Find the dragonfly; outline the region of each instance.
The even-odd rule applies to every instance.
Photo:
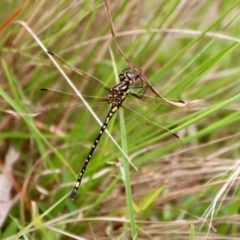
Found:
[[[163,126],[175,116],[176,119],[176,107],[155,96],[154,97],[146,95],[146,91],[148,87],[142,80],[140,76],[129,69],[124,69],[119,75],[119,83],[110,88],[103,82],[96,78],[73,66],[57,55],[51,52],[48,52],[65,72],[82,95],[85,100],[103,123],[87,155],[71,192],[70,197],[73,201],[77,194],[82,180],[88,166],[100,141],[103,134],[114,117],[114,124],[118,124],[119,118],[115,117],[117,112],[121,109],[126,127],[126,136],[122,136],[127,140],[129,150],[144,148],[148,149],[155,148],[165,148],[171,145],[181,146],[181,141],[177,134],[172,131],[168,128]],[[58,119],[67,118],[81,125],[92,125],[98,123],[91,114],[85,104],[77,94],[75,94],[71,88],[65,84],[61,84],[57,81],[54,88],[49,88],[45,87],[40,89],[37,94],[40,99],[39,103],[42,107],[42,111],[51,111],[51,116],[54,111],[59,110]],[[152,121],[147,118],[152,115],[154,116]],[[176,127],[173,123],[172,127]]]

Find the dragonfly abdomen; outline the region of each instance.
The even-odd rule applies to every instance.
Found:
[[[107,116],[105,121],[102,126],[97,137],[94,142],[84,163],[77,179],[74,186],[72,191],[70,195],[70,199],[71,197],[72,201],[75,197],[81,183],[82,179],[82,178],[89,163],[96,148],[101,138],[101,137],[105,131],[110,121],[113,116],[117,111],[120,108],[116,106],[112,106]]]

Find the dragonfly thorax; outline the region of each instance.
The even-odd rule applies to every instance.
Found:
[[[108,102],[114,106],[120,107],[129,92],[129,83],[119,83],[119,84],[115,86],[116,87],[110,89],[110,94],[108,98]]]

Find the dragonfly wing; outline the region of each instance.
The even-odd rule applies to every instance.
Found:
[[[154,123],[150,121],[143,117],[132,109],[125,105],[121,108],[123,108],[124,118],[126,130],[126,138],[128,145],[129,151],[134,151],[143,148],[148,150],[161,147],[162,150],[176,148],[183,145],[180,139],[177,134],[170,130],[164,127]]]
[[[149,119],[153,122],[155,122],[160,125],[165,126],[167,122],[168,123],[171,123],[177,120],[181,119],[189,113],[189,108],[185,107],[180,108],[168,103],[165,101],[157,97],[153,97],[145,95],[140,98],[138,98],[133,95],[129,94],[124,103],[125,106],[127,106],[132,109],[140,115]]]
[[[77,89],[83,96],[86,101],[102,122],[104,121],[109,109],[108,103],[106,100],[109,94],[109,89],[103,82],[73,66],[68,63],[60,57],[50,52],[41,54],[41,59],[47,72],[46,78],[51,77],[51,80],[55,75],[56,81],[53,82],[47,79],[43,89],[36,91],[34,95],[34,100],[40,107],[40,111],[45,112],[47,117],[51,123],[60,123],[61,120],[68,118],[68,122],[73,123],[77,123],[81,125],[92,125],[97,124],[97,122],[92,115],[82,100],[76,95],[71,87],[64,80],[60,81],[58,80],[59,74],[55,66],[48,56],[54,57],[54,59],[63,70]]]
[[[86,125],[86,126],[98,124],[82,100],[75,94],[69,94],[59,91],[51,89],[42,89],[35,92],[35,98],[37,98],[37,102],[39,106],[39,112],[46,116],[47,120],[48,118],[51,123],[56,123],[56,124],[60,123],[63,119],[67,119],[69,123],[75,123],[81,125]],[[90,96],[83,96],[83,97],[87,103],[92,109],[100,119],[103,123],[109,109],[109,105],[105,98]]]
[[[54,58],[54,59],[62,69],[69,78],[74,85],[83,95],[90,96],[101,96],[103,97],[107,95],[109,91],[109,88],[102,82],[98,79],[88,74],[74,66],[71,65],[64,60],[60,57],[59,56],[52,53],[44,53],[42,54],[41,55],[41,60],[47,72],[46,76],[50,75],[55,74],[57,79],[58,77],[59,79],[59,74],[54,64],[50,59],[48,56],[49,55]],[[51,88],[58,89],[59,91],[63,91],[69,93],[73,93],[73,90],[64,80],[60,82],[59,80],[53,82]],[[45,86],[46,88],[49,86]]]

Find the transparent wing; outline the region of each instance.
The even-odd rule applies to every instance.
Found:
[[[41,60],[46,70],[46,75],[50,74],[53,70],[55,74],[58,73],[58,72],[55,66],[48,56],[49,55],[53,57],[54,59],[63,70],[75,86],[83,95],[92,96],[100,96],[104,97],[104,96],[108,95],[109,89],[103,82],[96,78],[73,66],[68,63],[60,57],[59,56],[49,52],[48,54],[45,53],[41,54]],[[60,81],[57,79],[52,83],[52,87],[54,83],[54,89],[57,89],[66,93],[73,93],[72,89],[64,80]],[[57,76],[58,79],[60,75],[61,77],[60,72]],[[42,87],[49,88],[48,86],[44,86]]]
[[[46,76],[53,76],[57,79],[53,81],[47,80],[43,86],[44,88],[36,91],[34,95],[34,100],[39,106],[40,111],[46,115],[50,122],[60,123],[61,119],[68,118],[69,123],[75,122],[81,125],[91,125],[98,124],[81,99],[76,95],[71,87],[63,79],[59,82],[58,78],[62,75],[56,74],[58,72],[55,66],[48,56],[51,55],[58,64],[64,71],[71,81],[83,96],[95,113],[97,114],[101,121],[104,121],[109,109],[108,103],[106,100],[109,94],[109,89],[103,82],[92,76],[69,64],[60,57],[50,52],[48,54],[44,53],[41,56],[41,60],[46,67],[44,67],[46,71]]]
[[[164,127],[154,123],[143,117],[133,110],[126,106],[124,106],[123,109],[124,117],[126,132],[126,139],[128,146],[129,151],[139,150],[140,148],[144,148],[148,150],[161,147],[163,149],[182,146],[182,143],[180,139],[177,134],[168,129]]]
[[[157,97],[153,97],[145,95],[140,98],[135,97],[135,95],[133,95],[129,94],[124,103],[124,106],[128,106],[127,107],[132,109],[140,115],[148,119],[157,124],[164,126],[167,124],[182,118],[187,114],[189,113],[189,108],[185,107],[180,108],[168,103],[165,101]],[[127,120],[131,122],[131,119]]]
[[[38,100],[39,107],[39,111],[52,123],[59,124],[63,119],[67,119],[69,123],[74,123],[87,126],[92,125],[98,124],[86,106],[79,97],[75,94],[69,94],[55,90],[51,89],[41,89],[35,92],[35,96]],[[85,100],[97,115],[103,123],[104,122],[110,107],[105,97],[82,96]]]

